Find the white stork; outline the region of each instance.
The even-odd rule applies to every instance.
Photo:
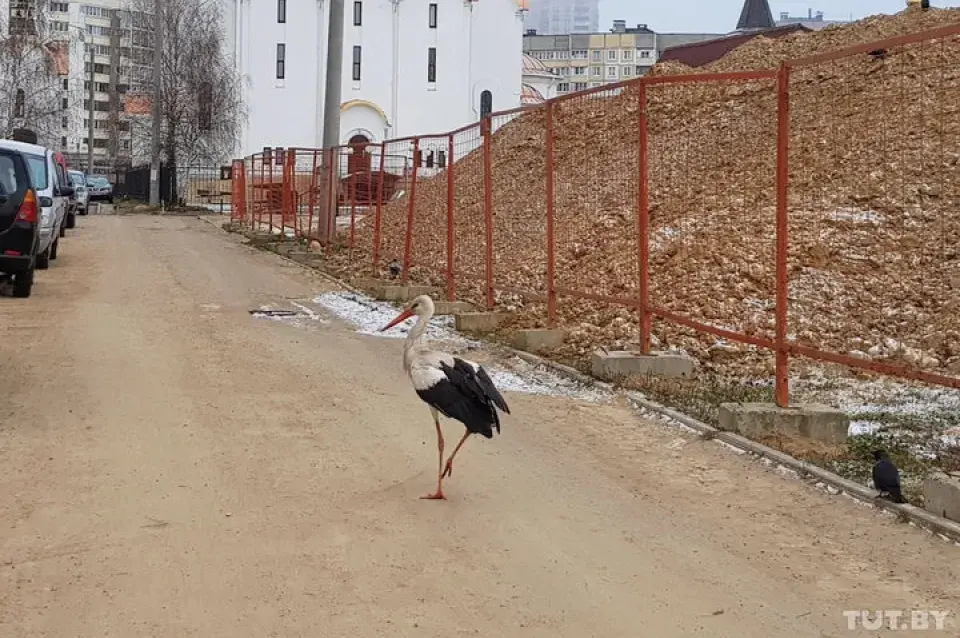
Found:
[[[483,367],[476,363],[445,353],[430,350],[421,340],[435,309],[432,299],[425,294],[411,301],[402,313],[380,330],[385,331],[415,315],[419,318],[406,337],[403,354],[403,365],[419,397],[429,405],[435,424],[438,440],[439,461],[437,491],[421,498],[433,500],[445,499],[442,489],[442,480],[452,474],[454,457],[471,434],[480,434],[488,439],[492,439],[494,427],[500,434],[500,424],[497,408],[510,415],[508,405]],[[445,465],[443,461],[444,441],[438,414],[460,421],[465,425],[466,431]]]

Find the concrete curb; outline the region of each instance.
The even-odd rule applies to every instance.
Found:
[[[797,459],[779,451],[736,434],[720,430],[654,401],[634,391],[625,391],[624,395],[635,405],[668,418],[702,435],[706,435],[742,451],[771,461],[803,475],[810,476],[860,501],[894,513],[927,530],[960,544],[960,524],[935,515],[913,505],[896,504],[876,497],[876,491],[807,462]],[[534,365],[540,365],[560,375],[589,386],[617,392],[612,384],[595,379],[569,366],[552,361],[538,355],[518,350],[506,345],[493,342],[485,342],[502,352],[508,353]],[[342,280],[321,270],[295,261],[282,255],[278,256],[319,274],[331,282],[355,294],[369,296],[364,292],[351,286]],[[214,221],[203,219],[225,233],[229,233]]]

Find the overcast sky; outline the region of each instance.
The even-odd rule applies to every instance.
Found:
[[[605,32],[611,27],[613,19],[625,19],[629,27],[644,22],[654,31],[667,32],[693,32],[724,33],[735,29],[744,0],[600,0],[600,29]],[[769,0],[776,20],[780,12],[788,12],[792,15],[806,15],[811,8],[814,12],[823,11],[826,19],[848,19],[852,15],[856,19],[879,13],[896,13],[905,8],[906,0]],[[933,1],[933,5],[945,6],[943,2]]]

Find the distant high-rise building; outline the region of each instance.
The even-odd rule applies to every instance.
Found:
[[[593,33],[599,31],[599,0],[529,0],[530,7],[524,21],[524,26],[528,31],[534,30],[539,34],[549,35],[554,34]]]

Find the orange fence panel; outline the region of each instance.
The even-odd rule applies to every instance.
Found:
[[[492,282],[499,303],[511,308],[525,307],[525,301],[546,301],[547,291],[546,155],[544,151],[547,141],[546,108],[516,110],[491,116],[490,150],[492,269]]]
[[[662,343],[678,344],[704,362],[752,347],[773,348],[775,336],[776,272],[777,84],[775,75],[761,79],[727,78],[691,81],[687,78],[661,78],[645,87],[645,126],[646,200],[645,259],[648,276],[648,311],[666,321],[656,322],[654,336]],[[753,358],[760,363],[770,362],[770,352],[758,351]]]
[[[448,263],[447,257],[448,241],[447,229],[449,221],[448,209],[450,192],[447,173],[449,146],[449,135],[419,137],[417,145],[417,154],[413,159],[416,164],[416,197],[413,224],[410,228],[411,246],[409,276],[415,281],[445,289],[447,285]]]
[[[486,303],[485,283],[486,271],[486,230],[484,210],[484,184],[483,139],[481,133],[481,126],[477,124],[454,134],[453,146],[455,207],[454,214],[454,275],[459,297],[476,304]]]
[[[636,88],[620,85],[571,95],[557,100],[552,108],[553,151],[554,229],[555,274],[560,318],[572,322],[590,307],[596,314],[591,321],[607,324],[617,316],[628,318],[638,299],[637,231],[639,144],[638,98]]]
[[[957,143],[960,139],[960,76],[955,61],[960,55],[960,26],[941,31],[936,39],[903,38],[791,63],[784,69],[789,75],[789,320],[795,354],[960,388],[960,223]]]

